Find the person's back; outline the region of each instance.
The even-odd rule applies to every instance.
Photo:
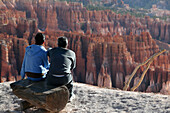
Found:
[[[60,75],[67,74],[71,73],[71,70],[75,67],[74,63],[75,59],[75,53],[72,51],[71,50],[59,47],[55,48],[53,48],[53,49],[49,51],[49,55],[51,63],[49,71],[49,73],[54,74]]]
[[[71,50],[67,49],[68,41],[66,37],[59,37],[58,40],[58,47],[52,49],[48,51],[48,55],[50,59],[50,66],[49,71],[47,75],[47,85],[53,85],[57,86],[66,85],[69,90],[70,94],[70,98],[72,95],[72,86],[73,88],[72,79],[72,75],[71,73],[74,68],[75,68],[76,64],[76,57],[75,53]]]
[[[26,74],[28,79],[35,81],[38,81],[43,79],[44,74],[46,74],[48,70],[47,68],[49,64],[47,56],[47,51],[44,47],[43,45],[45,38],[45,37],[42,33],[38,33],[35,38],[36,43],[27,47],[26,48],[25,54],[21,70],[21,73],[20,73],[23,80],[25,78],[25,74]]]

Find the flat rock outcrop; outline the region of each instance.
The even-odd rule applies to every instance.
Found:
[[[95,86],[79,83],[74,83],[73,91],[75,95],[75,96],[74,100],[66,105],[66,107],[59,113],[72,113],[79,112],[77,113],[88,112],[92,113],[97,112],[106,112],[110,113],[115,112],[152,112],[156,113],[165,112],[170,112],[169,105],[170,107],[170,96],[168,95],[164,95],[152,93],[131,92],[127,91],[115,90],[111,89],[101,88]],[[19,108],[19,104],[18,103],[22,100],[18,98],[12,93],[12,90],[9,85],[12,82],[6,82],[4,83],[0,83],[0,96],[1,102],[0,111],[4,113],[7,112],[12,112],[39,113],[48,113],[40,109],[34,107],[26,110],[25,111],[21,111],[17,108]]]
[[[26,101],[30,103],[30,104],[39,108],[42,108],[47,110],[51,112],[58,112],[62,110],[64,108],[68,101],[69,97],[69,92],[66,86],[57,87],[53,86],[50,86],[46,84],[46,81],[41,81],[37,82],[31,81],[27,79],[25,80],[21,80],[10,84],[12,91],[17,97],[21,98]]]

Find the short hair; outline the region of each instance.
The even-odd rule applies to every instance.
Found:
[[[68,44],[68,39],[66,37],[62,36],[58,38],[58,47],[61,47],[66,48]]]
[[[45,39],[45,35],[41,33],[37,33],[35,37],[35,44],[38,45],[42,45],[44,43]]]

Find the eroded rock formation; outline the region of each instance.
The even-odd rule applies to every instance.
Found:
[[[32,0],[3,0],[0,9],[0,25],[2,22],[3,26],[0,29],[1,32],[6,32],[12,34],[17,34],[18,37],[23,37],[25,32],[30,32],[30,38],[33,32],[37,31],[37,26],[41,30],[54,30],[74,31],[84,33],[90,33],[107,35],[109,32],[113,36],[118,32],[123,35],[132,33],[138,35],[144,31],[149,31],[154,39],[158,39],[167,43],[170,43],[170,23],[166,23],[158,19],[153,19],[149,17],[141,18],[137,18],[128,14],[124,15],[117,14],[112,11],[108,10],[98,11],[89,11],[80,3],[73,3],[61,2],[50,0],[44,0],[40,1]]]
[[[23,39],[17,38],[16,36],[0,34],[0,50],[1,48],[0,55],[0,80],[1,82],[17,80],[21,77],[17,76],[19,75],[18,71],[19,73],[22,63],[22,61],[24,57],[25,47],[28,46],[28,41]]]
[[[151,56],[159,51],[158,45],[156,43],[152,38],[149,32],[142,32],[140,36],[131,34],[126,36],[122,36],[118,34],[113,37],[109,36],[97,35],[85,35],[77,33],[70,33],[66,32],[60,33],[62,32],[56,33],[49,32],[47,33],[56,36],[52,36],[48,35],[50,37],[47,42],[56,39],[57,36],[64,35],[69,38],[70,43],[69,48],[75,51],[77,55],[77,66],[74,72],[74,80],[81,82],[110,88],[110,86],[115,87],[122,89],[124,85],[125,79],[131,74],[133,70],[139,63],[143,62]],[[169,70],[170,64],[169,66],[170,58],[169,60],[170,53],[165,53],[154,60],[141,85],[137,90],[140,91],[154,92],[158,92],[162,89],[162,92],[167,90],[168,85],[163,85],[164,83],[168,84],[169,78]],[[130,85],[130,87],[134,86],[139,80],[146,66],[142,66],[137,72],[135,76]],[[49,43],[48,46],[54,46],[53,44]]]
[[[117,14],[110,10],[100,11],[89,11],[84,8],[82,4],[77,3],[57,2],[50,0],[46,1],[46,0],[37,1],[33,0],[2,0],[0,7],[0,40],[2,40],[0,44],[0,72],[1,82],[10,80],[17,79],[21,66],[25,50],[24,49],[25,47],[34,42],[34,38],[33,38],[38,31],[43,31],[46,36],[45,48],[57,46],[57,37],[63,35],[69,38],[69,48],[75,51],[77,56],[77,66],[74,72],[74,80],[76,81],[109,88],[114,87],[123,88],[125,80],[129,77],[133,70],[139,63],[143,62],[153,54],[159,51],[159,47],[152,38],[158,39],[163,41],[169,43],[170,39],[170,24],[162,21],[152,19],[148,17],[142,18],[137,18],[128,14],[124,15]],[[170,53],[166,53],[155,59],[146,75],[142,84],[137,90],[139,91],[156,92],[160,91],[164,93],[168,91],[170,78],[169,72],[170,62]],[[138,81],[145,67],[144,65],[137,73],[129,86],[132,87]]]

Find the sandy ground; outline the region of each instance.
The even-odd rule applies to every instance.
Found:
[[[116,90],[107,89],[103,88],[99,88],[94,86],[83,84],[78,83],[74,83],[74,91],[75,97],[72,102],[67,104],[64,110],[61,111],[61,113],[128,113],[170,113],[170,95],[165,95],[150,93],[144,93]],[[40,109],[35,108],[31,108],[24,111],[20,111],[19,108],[19,102],[22,100],[13,95],[12,91],[9,86],[10,82],[5,82],[7,83],[0,83],[0,113],[43,113],[44,111]]]

